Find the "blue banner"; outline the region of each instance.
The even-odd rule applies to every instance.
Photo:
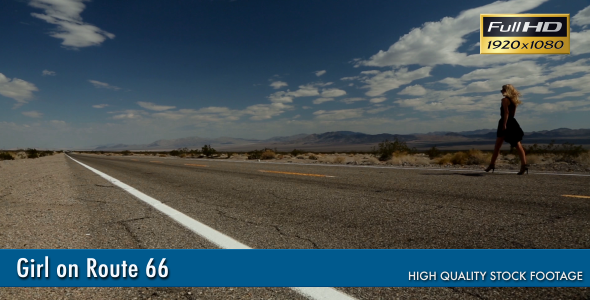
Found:
[[[169,287],[343,287],[349,286],[362,287],[589,287],[590,265],[590,250],[501,250],[0,250],[0,287],[80,287],[146,287],[150,286]]]

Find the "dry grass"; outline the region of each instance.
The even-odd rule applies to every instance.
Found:
[[[319,158],[315,155],[312,154],[308,156],[308,159],[315,160],[316,160]]]
[[[540,164],[544,161],[542,161],[542,157],[540,155],[536,155],[535,154],[531,155],[527,155],[526,158],[527,164]]]
[[[347,157],[342,156],[338,156],[334,158],[333,162],[339,164],[341,164],[345,162],[346,158]]]
[[[27,155],[26,153],[21,151],[22,152],[19,152],[14,155],[13,154],[14,158],[15,159],[27,159]]]
[[[380,162],[377,158],[373,157],[370,157],[367,161],[368,164],[373,165],[379,164]]]
[[[451,164],[456,165],[484,165],[489,163],[491,159],[491,153],[484,153],[479,150],[473,149],[465,152],[448,153],[441,157],[435,159],[436,163],[443,165]]]
[[[283,160],[284,156],[283,154],[279,154],[277,157],[277,159],[281,160],[282,158]]]
[[[577,161],[581,164],[588,166],[590,166],[590,152],[588,152],[581,155],[577,158]]]
[[[275,152],[271,150],[265,150],[261,155],[261,159],[263,160],[274,159],[276,156]]]
[[[386,164],[391,165],[402,165],[406,164],[415,165],[427,165],[431,163],[430,159],[426,157],[413,155],[404,155],[401,153],[395,154],[395,152],[393,156],[390,160],[386,161]]]
[[[160,154],[159,157],[167,157],[167,155],[165,154]]]

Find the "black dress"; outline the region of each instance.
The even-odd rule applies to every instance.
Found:
[[[509,113],[508,122],[507,120],[506,130],[503,130],[504,120],[504,113],[502,105],[501,108],[501,118],[498,123],[497,133],[497,137],[504,137],[504,141],[510,143],[511,147],[516,147],[518,143],[523,140],[524,133],[519,124],[514,117],[516,109],[516,104],[515,106],[510,99],[510,103],[508,107]]]

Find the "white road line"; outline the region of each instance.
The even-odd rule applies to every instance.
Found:
[[[141,200],[145,202],[195,233],[199,235],[223,249],[252,249],[252,248],[235,240],[228,236],[204,224],[169,206],[110,176],[104,173],[82,163],[68,156],[72,160],[107,180],[112,184],[117,186]],[[291,288],[309,299],[320,300],[330,300],[334,299],[353,300],[356,299],[333,288],[325,287],[294,287]]]

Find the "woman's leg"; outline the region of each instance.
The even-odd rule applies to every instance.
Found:
[[[517,147],[516,146],[521,162],[522,165],[526,165],[526,157],[524,149],[520,142],[518,142]]]
[[[494,165],[496,161],[500,151],[502,145],[504,140],[504,137],[498,137],[495,144],[495,148],[491,159],[491,163],[490,164]]]

